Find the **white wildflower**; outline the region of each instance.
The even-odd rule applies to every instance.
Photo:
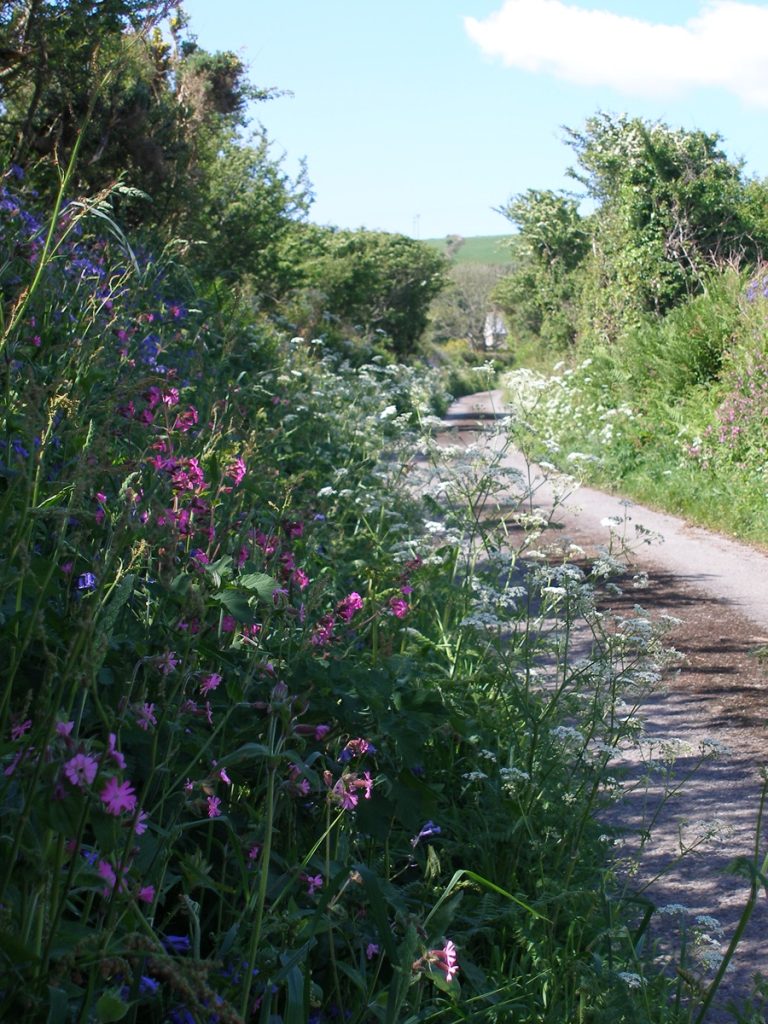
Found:
[[[618,972],[617,976],[631,989],[640,989],[645,983],[645,979],[636,973],[630,972]]]

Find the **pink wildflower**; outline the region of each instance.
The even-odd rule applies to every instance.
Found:
[[[380,948],[378,944],[374,943],[368,943],[366,947],[365,954],[367,959],[370,960],[380,953]]]
[[[390,609],[396,618],[401,619],[405,618],[409,610],[409,604],[401,597],[392,596],[389,602]]]
[[[147,829],[147,821],[149,816],[148,812],[141,810],[137,816],[133,824],[133,830],[136,835],[143,835]]]
[[[292,573],[291,579],[300,589],[304,589],[310,584],[310,580],[304,569],[298,568]]]
[[[172,429],[187,432],[198,423],[199,418],[197,410],[192,406],[188,406],[187,411],[177,415]]]
[[[32,723],[31,719],[28,719],[22,722],[14,724],[11,729],[11,740],[19,740],[31,727]]]
[[[211,692],[218,688],[223,678],[220,674],[215,672],[207,675],[202,678],[200,684],[200,694],[205,697]]]
[[[125,759],[121,752],[116,749],[116,736],[114,733],[110,733],[108,739],[108,747],[106,753],[107,756],[111,758],[120,770],[124,770],[126,766]]]
[[[341,776],[331,790],[331,796],[339,805],[342,809],[349,810],[354,809],[357,805],[359,799],[352,786],[353,777]],[[331,773],[324,773],[329,776]],[[326,777],[326,782],[328,785],[328,780]]]
[[[136,723],[142,730],[147,731],[158,723],[155,714],[155,703],[144,703],[136,712]]]
[[[133,812],[136,806],[137,798],[132,784],[127,780],[120,784],[115,777],[111,777],[101,792],[100,797],[105,806],[107,813],[117,816],[124,812]]]
[[[444,970],[446,975],[446,981],[451,982],[459,970],[455,944],[449,939],[442,950],[432,950],[432,955],[436,957],[437,966]]]
[[[70,737],[74,727],[74,721],[64,722],[59,721],[56,725],[56,735],[67,740]]]
[[[221,799],[216,796],[210,796],[207,798],[208,812],[208,818],[214,818],[220,816],[221,813],[220,808]]]
[[[166,651],[155,659],[155,664],[162,675],[166,676],[173,672],[180,663],[180,660],[173,651]]]
[[[340,601],[337,606],[337,613],[343,621],[348,622],[353,618],[355,614],[363,608],[363,600],[357,592],[353,591]]]
[[[114,890],[117,883],[117,876],[115,871],[109,862],[104,860],[99,860],[97,866],[97,871],[99,875],[107,884],[103,892],[104,897],[109,897]]]
[[[223,615],[221,622],[221,633],[230,633],[234,632],[237,626],[237,621],[232,615]]]
[[[343,763],[347,763],[354,757],[359,757],[369,753],[376,753],[376,749],[370,742],[363,738],[356,738],[348,741],[339,756],[338,760]]]
[[[233,480],[236,487],[242,482],[246,474],[246,465],[242,457],[237,457],[227,468],[224,475]]]
[[[81,788],[88,786],[94,781],[98,770],[98,764],[95,758],[85,754],[79,753],[64,764],[63,769],[65,776],[72,785]]]
[[[328,614],[321,619],[316,625],[311,636],[310,641],[314,646],[321,647],[327,645],[334,637],[333,631],[335,623],[335,618],[332,614]]]
[[[301,875],[302,879],[307,885],[307,894],[311,896],[319,889],[323,887],[324,881],[322,874],[315,875],[317,876]]]
[[[296,567],[295,558],[292,552],[286,550],[280,557],[281,566],[286,573],[292,572]]]
[[[273,536],[268,536],[261,531],[255,530],[251,530],[249,535],[261,549],[266,558],[273,555],[277,548],[277,539]]]
[[[366,800],[370,800],[373,786],[373,781],[369,772],[366,771],[362,777],[357,777],[352,780],[351,785],[356,789],[360,789],[364,791],[363,795]]]
[[[445,973],[445,980],[450,983],[455,977],[459,970],[455,944],[448,939],[443,948],[429,950],[425,955],[414,962],[412,966],[415,971],[429,967],[437,967]]]
[[[152,903],[155,897],[155,889],[153,885],[147,885],[140,888],[137,893],[138,900],[149,904]]]

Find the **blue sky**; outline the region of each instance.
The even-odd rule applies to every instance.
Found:
[[[235,51],[246,61],[253,84],[288,90],[291,94],[253,107],[253,119],[261,123],[290,174],[305,157],[316,197],[310,218],[318,223],[401,232],[421,238],[506,233],[511,225],[493,209],[527,188],[574,188],[564,174],[572,155],[563,141],[562,124],[577,129],[597,110],[634,115],[680,127],[720,133],[729,157],[745,159],[747,173],[768,177],[768,3],[749,0],[363,0],[185,0],[191,28],[205,49]]]

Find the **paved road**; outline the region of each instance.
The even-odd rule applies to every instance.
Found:
[[[686,669],[670,679],[666,690],[655,695],[640,709],[647,749],[625,754],[625,792],[650,774],[644,762],[648,746],[678,743],[694,752],[677,758],[674,768],[679,778],[694,773],[679,794],[663,806],[632,883],[650,885],[645,894],[659,906],[674,903],[689,907],[688,923],[702,913],[719,919],[724,928],[723,943],[730,941],[749,893],[745,882],[727,871],[734,858],[753,854],[756,816],[761,784],[756,767],[767,762],[765,726],[768,702],[762,699],[766,681],[754,660],[754,646],[768,642],[768,555],[754,548],[640,505],[626,506],[620,498],[586,487],[578,487],[554,517],[580,545],[607,543],[606,517],[625,517],[664,538],[639,550],[635,561],[653,577],[663,572],[675,599],[671,607],[655,608],[685,618],[688,634],[705,638]],[[744,1010],[750,996],[752,975],[759,970],[768,976],[768,900],[762,895],[706,1024],[732,1024],[734,1017],[723,1007],[731,999]],[[463,436],[505,414],[500,390],[464,397],[450,408],[445,420]],[[653,817],[666,789],[663,779],[651,779],[618,804],[616,815],[621,824],[639,830]],[[681,836],[701,822],[719,822],[720,836],[677,863]],[[713,736],[732,752],[700,764],[696,751]],[[505,454],[505,464],[526,474],[530,469],[521,454]],[[662,943],[674,941],[657,922],[654,938]],[[545,486],[536,496],[545,507],[551,497]],[[761,857],[768,849],[768,829],[761,838]],[[752,714],[740,713],[748,692]],[[502,437],[489,436],[489,444],[503,445]]]
[[[638,524],[663,538],[647,549],[646,558],[688,584],[725,603],[765,632],[768,641],[768,555],[750,546],[688,523],[683,519],[634,504],[629,507],[621,498],[580,485],[556,516],[556,520],[595,536],[606,535],[606,527],[600,523],[607,518],[628,516],[632,525]],[[451,406],[446,417],[449,423],[460,423],[466,428],[473,420],[487,424],[490,417],[504,414],[502,391],[495,390],[461,398]],[[505,457],[505,464],[527,473],[528,465],[520,453],[512,453]],[[539,494],[545,503],[550,493],[545,487]]]

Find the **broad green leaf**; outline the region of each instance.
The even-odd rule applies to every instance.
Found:
[[[246,594],[239,590],[233,588],[223,590],[216,594],[212,595],[212,599],[223,605],[230,614],[240,622],[249,621],[253,618],[253,613],[249,603],[249,599]]]
[[[237,581],[240,586],[250,591],[255,591],[262,600],[268,601],[272,600],[274,590],[277,588],[278,584],[276,580],[267,574],[255,572],[257,573],[249,573],[239,576]]]
[[[102,994],[95,1005],[96,1018],[100,1024],[108,1024],[111,1022],[122,1020],[125,1016],[130,1008],[130,1004],[124,1002],[120,996],[119,990],[115,989],[109,989]]]

